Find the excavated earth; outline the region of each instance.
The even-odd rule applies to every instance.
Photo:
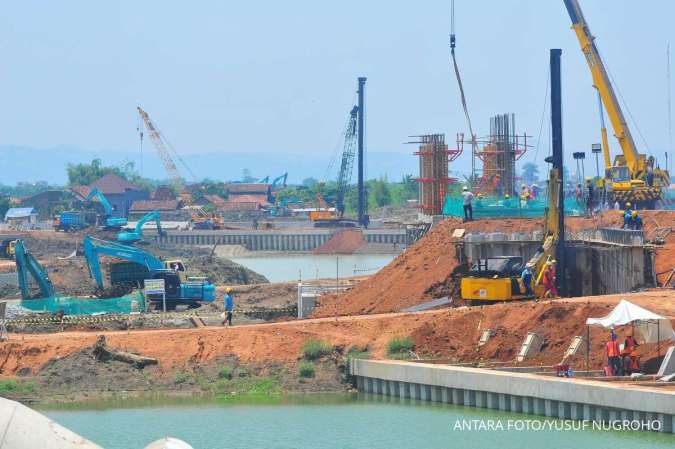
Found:
[[[216,328],[117,331],[109,332],[70,332],[36,335],[10,335],[8,340],[0,343],[0,376],[23,376],[24,380],[45,384],[67,382],[69,391],[79,388],[84,391],[95,385],[98,377],[112,392],[128,384],[141,391],[149,384],[178,389],[185,386],[170,386],[178,373],[198,374],[203,368],[226,358],[236,359],[241,364],[253,366],[278,366],[292,374],[300,359],[302,344],[312,338],[325,340],[336,348],[331,357],[337,366],[344,362],[343,356],[352,348],[367,352],[372,358],[387,358],[386,346],[393,337],[408,336],[413,340],[415,356],[456,363],[503,362],[510,365],[549,366],[560,362],[574,335],[586,335],[586,318],[606,316],[620,299],[626,299],[675,320],[675,290],[654,290],[631,294],[589,297],[541,302],[522,302],[480,307],[447,309],[414,313],[383,314],[352,317],[328,318]],[[94,344],[99,334],[105,335],[109,347],[158,359],[158,365],[149,369],[141,376],[134,370],[126,368],[118,370],[112,365],[94,365],[87,352]],[[603,348],[608,332],[599,328],[591,328],[591,369],[599,369],[606,363]],[[543,339],[542,351],[521,363],[514,361],[527,332],[537,332]],[[653,366],[656,354],[655,344],[640,346],[638,351],[647,366]],[[482,331],[489,328],[495,334],[483,347],[476,346]],[[576,371],[585,367],[585,359],[575,356],[571,361]],[[623,338],[627,329],[619,328],[619,337]]]
[[[461,228],[467,233],[478,232],[499,232],[510,233],[542,230],[542,219],[488,219],[465,223],[455,218],[447,218],[376,274],[344,294],[322,296],[313,316],[318,317],[394,312],[443,296],[458,297],[462,267],[458,266],[455,249],[458,240],[452,237],[453,230]],[[619,228],[624,220],[618,211],[610,211],[592,218],[573,217],[566,219],[566,230],[572,233],[587,229],[608,228]],[[675,233],[670,232],[665,245],[656,246],[656,272],[661,273],[658,278],[662,283],[675,265]],[[646,239],[655,239],[660,228],[675,226],[675,211],[641,211],[645,225]]]
[[[22,236],[28,249],[40,262],[47,271],[58,293],[65,296],[93,296],[95,288],[93,281],[89,275],[86,261],[82,254],[82,243],[85,233],[62,233],[45,231],[28,233]],[[166,244],[159,245],[154,243],[140,247],[162,258],[173,258],[182,259],[187,265],[190,272],[197,276],[205,276],[217,285],[232,285],[269,283],[265,277],[232,261],[213,255],[211,249],[192,247],[188,248]],[[0,289],[0,298],[17,297],[19,288],[4,284]],[[14,263],[10,261],[3,261],[0,271],[6,273],[15,271]],[[105,239],[114,240],[114,233],[106,232],[98,232],[96,236]],[[101,265],[104,272],[107,272],[111,259],[103,256]],[[75,256],[69,258],[74,252]]]

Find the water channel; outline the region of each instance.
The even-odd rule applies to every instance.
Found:
[[[520,449],[524,447],[554,449],[586,449],[599,448],[626,449],[671,448],[675,446],[675,436],[654,433],[604,430],[556,430],[554,426],[545,430],[507,430],[510,420],[528,420],[539,425],[530,425],[531,429],[542,426],[546,419],[525,415],[510,414],[451,405],[414,402],[369,395],[334,395],[294,397],[244,401],[199,399],[90,404],[52,408],[48,407],[40,410],[54,420],[108,449],[140,449],[152,441],[168,435],[183,439],[197,449],[250,448],[283,449],[289,448],[300,449],[343,448],[394,449],[425,448],[433,449],[478,448]],[[475,421],[487,426],[492,422],[492,429],[479,429],[480,424],[470,424]],[[463,423],[463,430],[457,427],[458,422]],[[561,421],[549,421],[561,425]],[[499,430],[499,422],[505,430]]]

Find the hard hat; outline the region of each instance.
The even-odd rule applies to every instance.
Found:
[[[509,194],[505,194],[505,198],[508,199],[510,198],[510,195]]]
[[[226,293],[230,293],[232,290],[232,288],[231,287],[227,287],[225,290]]]
[[[552,264],[556,264],[558,262],[556,260],[552,260],[551,262]]]
[[[528,186],[526,184],[522,184],[522,188],[526,188]]]
[[[463,191],[467,191],[468,190],[467,186],[463,186]]]
[[[636,210],[634,210],[631,212],[631,216],[633,217],[637,217],[638,214]]]
[[[629,207],[627,208],[631,207],[631,203],[630,202],[626,202],[626,207]]]

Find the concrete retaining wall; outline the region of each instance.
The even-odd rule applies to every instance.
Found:
[[[331,238],[332,230],[309,230],[298,232],[250,231],[192,231],[170,231],[164,236],[155,238],[162,242],[183,245],[241,245],[252,251],[310,251],[326,243]],[[368,243],[377,243],[405,245],[406,241],[406,231],[366,230],[363,233],[364,240]]]
[[[557,418],[603,422],[619,420],[658,421],[660,431],[673,433],[675,428],[675,391],[656,391],[637,387],[625,388],[605,382],[571,379],[461,367],[447,366],[409,362],[361,360],[351,360],[350,373],[355,379],[357,389],[363,392],[412,399],[446,403]]]

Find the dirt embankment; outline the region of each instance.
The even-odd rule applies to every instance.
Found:
[[[158,365],[146,372],[146,380],[135,371],[122,370],[132,377],[130,383],[141,390],[147,382],[166,388],[179,377],[198,383],[200,372],[224,359],[237,360],[237,364],[258,367],[263,370],[276,366],[295,374],[303,343],[312,338],[322,339],[335,346],[339,354],[346,354],[352,346],[366,351],[374,358],[387,358],[386,345],[394,336],[410,336],[415,344],[414,352],[422,357],[440,358],[454,362],[496,361],[517,364],[515,358],[527,332],[535,332],[543,337],[543,351],[519,365],[550,365],[560,362],[573,336],[586,334],[586,318],[604,316],[623,298],[670,318],[675,318],[675,290],[655,290],[636,294],[604,296],[542,302],[511,303],[477,308],[465,308],[405,314],[390,314],[320,319],[279,323],[217,328],[104,332],[108,345],[112,348],[158,359]],[[68,358],[95,345],[98,332],[68,332],[48,335],[10,335],[9,341],[0,342],[0,376],[20,375],[49,379],[65,376],[74,391],[81,382],[84,388],[93,386],[91,377],[103,379],[101,385],[110,385],[111,389],[122,388],[124,381],[114,376],[112,365],[91,366],[91,361]],[[608,331],[594,327],[591,331],[591,368],[599,369],[605,364],[604,345]],[[649,364],[656,354],[654,344],[639,347],[643,362]],[[476,348],[481,332],[489,327],[496,333],[484,347]],[[575,370],[585,367],[585,359],[577,357],[571,361]],[[621,339],[628,329],[618,329]]]
[[[455,252],[456,240],[452,238],[453,229],[462,228],[467,232],[500,232],[509,233],[542,230],[542,219],[489,219],[463,223],[460,219],[449,218],[436,226],[426,235],[376,274],[342,295],[327,295],[321,298],[319,308],[314,312],[315,317],[327,316],[395,312],[411,306],[448,295],[453,297],[458,294],[460,277]],[[619,228],[623,221],[622,215],[614,210],[592,218],[572,217],[565,220],[568,232],[607,227]],[[659,227],[675,225],[675,211],[641,211],[644,220],[647,239],[655,239]],[[671,233],[664,246],[656,248],[656,273],[669,272],[675,265],[675,233]],[[665,279],[665,275],[661,275],[660,280]]]

